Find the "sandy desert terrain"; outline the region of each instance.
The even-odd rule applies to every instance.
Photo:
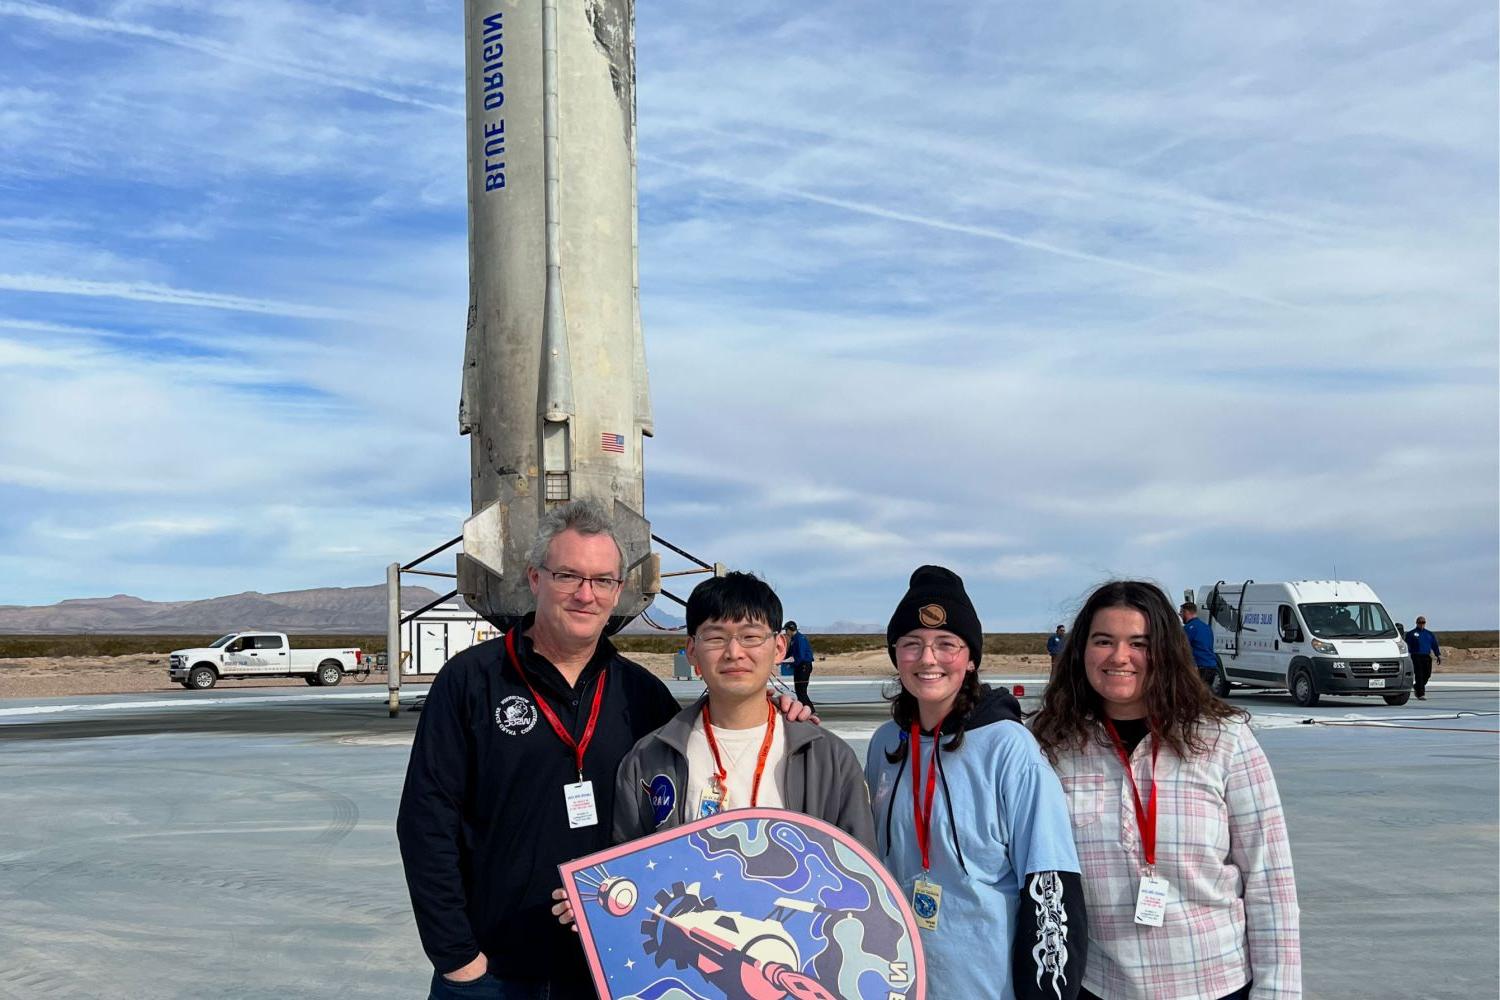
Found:
[[[165,654],[142,654],[113,657],[47,657],[0,659],[0,699],[60,697],[91,694],[183,691],[180,686],[167,680]],[[816,660],[814,678],[845,676],[888,676],[894,672],[883,649],[852,653],[832,655]],[[1500,673],[1500,649],[1450,650],[1437,673]],[[986,673],[1043,676],[1049,671],[1046,655],[991,656],[983,660]],[[271,678],[222,681],[224,688],[305,686],[301,679]],[[632,657],[661,677],[671,677],[671,654],[637,653]],[[384,685],[385,675],[373,672],[363,686]],[[356,686],[352,679],[344,680],[345,685]],[[417,683],[431,678],[409,678]]]

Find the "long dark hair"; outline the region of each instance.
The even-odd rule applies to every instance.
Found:
[[[1213,695],[1196,668],[1182,625],[1166,595],[1153,583],[1118,579],[1104,584],[1093,592],[1079,611],[1059,653],[1038,711],[1031,721],[1032,733],[1055,764],[1062,749],[1080,749],[1091,739],[1105,744],[1103,702],[1086,677],[1084,656],[1095,614],[1108,608],[1124,608],[1140,612],[1147,622],[1148,667],[1145,679],[1145,698],[1151,731],[1182,758],[1206,751],[1207,745],[1201,731],[1206,720],[1246,719],[1247,715]]]
[[[984,692],[976,667],[966,672],[952,708],[942,723],[942,732],[951,734],[952,738],[941,748],[946,752],[956,751],[963,745],[965,731],[964,724],[968,715],[979,702]],[[898,676],[891,691],[886,696],[891,705],[891,714],[900,732],[896,749],[884,751],[888,762],[893,764],[906,761],[910,728],[914,721],[920,725],[919,708],[916,698],[901,685]]]

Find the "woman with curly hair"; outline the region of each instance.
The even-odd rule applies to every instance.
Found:
[[[1022,722],[1017,702],[1006,690],[991,690],[977,680],[983,642],[981,624],[958,576],[943,567],[924,566],[917,569],[887,628],[888,649],[901,683],[892,700],[892,717],[870,741],[866,766],[881,858],[909,896],[923,936],[928,996],[948,1000],[1072,1000],[1077,997],[1089,938],[1078,864],[1062,788]]]
[[[1116,1000],[1285,1000],[1301,996],[1299,915],[1288,835],[1274,777],[1244,713],[1215,698],[1198,673],[1182,629],[1164,592],[1149,582],[1113,581],[1099,588],[1085,602],[1064,645],[1031,728],[1066,789],[1089,914],[1089,959],[1080,996]]]

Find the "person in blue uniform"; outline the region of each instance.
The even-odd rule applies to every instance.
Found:
[[[1052,664],[1055,665],[1065,642],[1066,633],[1064,625],[1058,624],[1054,633],[1048,640],[1046,646]]]
[[[1426,620],[1424,616],[1417,616],[1414,628],[1406,632],[1403,637],[1412,659],[1415,673],[1415,696],[1420,700],[1426,700],[1425,690],[1432,674],[1434,658],[1440,666],[1442,657],[1438,636],[1426,629]]]
[[[911,901],[922,934],[928,996],[969,1000],[1073,1000],[1078,994],[1086,958],[1088,927],[1070,818],[1062,787],[1021,718],[1018,703],[1008,692],[988,688],[977,680],[984,633],[960,578],[945,567],[923,566],[917,569],[887,628],[888,650],[897,670],[901,690],[892,698],[892,717],[871,738],[865,770],[872,796],[879,855]]]
[[[1180,605],[1180,615],[1193,657],[1194,663],[1205,683],[1212,689],[1218,673],[1218,663],[1214,648],[1212,629],[1209,624],[1198,617],[1198,609],[1195,603],[1188,602]]]
[[[814,653],[811,645],[805,634],[799,632],[796,621],[788,621],[785,625],[785,632],[787,647],[784,662],[792,664],[796,698],[810,710],[815,710],[808,688],[813,667]]]

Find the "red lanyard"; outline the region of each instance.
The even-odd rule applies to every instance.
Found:
[[[909,743],[912,765],[912,782],[914,821],[924,872],[930,869],[931,822],[933,801],[936,783],[939,747],[944,719],[940,721],[933,731],[933,745],[925,792],[925,804],[920,796],[919,789],[921,782],[920,743],[920,727],[918,721],[913,721],[910,728]]]
[[[758,801],[758,791],[773,742],[776,725],[776,709],[767,699],[768,711],[765,736],[759,751],[753,779],[750,807],[756,806]],[[709,706],[706,700],[703,707],[704,731],[712,754],[716,770],[715,779],[718,785],[720,793],[727,797],[727,771],[723,765],[717,743],[714,735]]]
[[[578,742],[563,725],[557,715],[531,683],[516,653],[514,642],[515,628],[506,633],[506,649],[512,664],[528,688],[537,706],[560,740],[574,752],[580,783],[583,779],[583,767],[584,757],[593,736],[600,711],[607,670],[600,672],[592,705],[582,740]]]
[[[1123,742],[1111,720],[1106,718],[1104,722],[1120,758],[1131,787],[1138,824],[1140,830],[1144,855],[1148,867],[1154,867],[1156,842],[1157,798],[1156,771],[1159,746],[1155,733],[1151,733],[1152,747],[1152,773],[1149,803],[1143,808],[1130,760]]]

